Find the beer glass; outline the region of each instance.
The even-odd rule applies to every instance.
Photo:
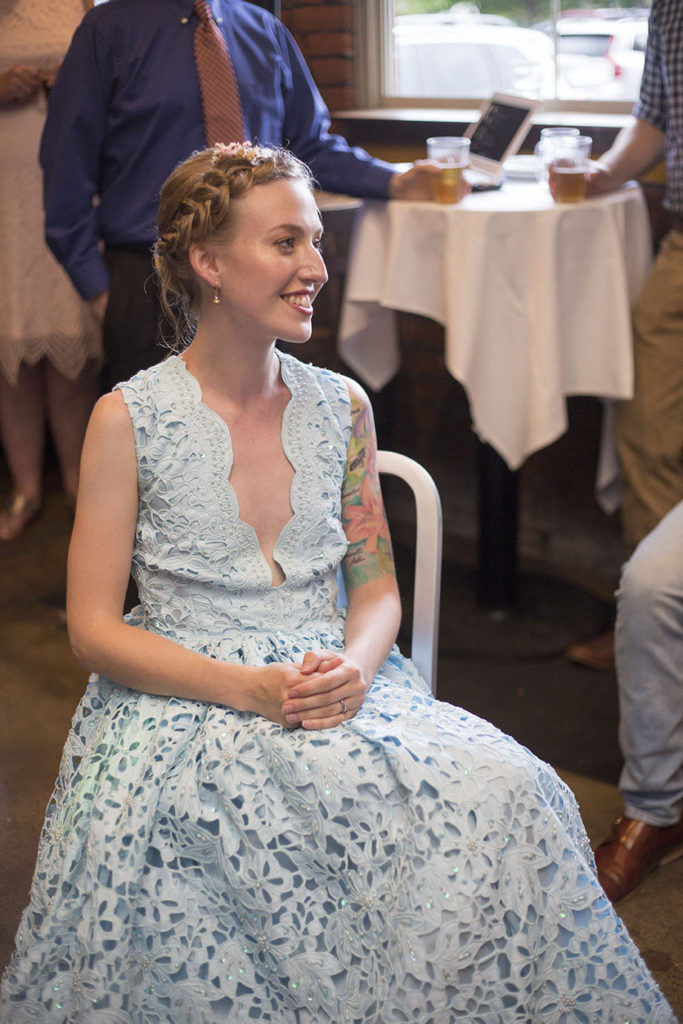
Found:
[[[553,141],[569,137],[576,137],[580,135],[580,130],[575,127],[568,127],[554,126],[541,129],[540,140],[533,151],[537,161],[537,181],[547,184],[548,178],[548,166],[552,158]]]
[[[429,159],[443,165],[441,172],[435,176],[433,190],[434,198],[438,203],[451,204],[457,203],[465,193],[464,169],[468,165],[470,141],[468,137],[433,137],[427,139],[427,153]]]
[[[580,136],[557,138],[552,142],[552,153],[548,168],[548,183],[551,194],[555,201],[565,203],[578,202],[585,199],[588,170],[591,152],[592,140],[589,136]]]

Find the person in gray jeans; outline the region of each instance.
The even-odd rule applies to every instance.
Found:
[[[683,855],[683,501],[676,505],[640,543],[623,567],[617,598],[616,639],[615,649],[620,711],[619,740],[624,762],[619,784],[624,801],[624,813],[595,853],[599,879],[608,897],[615,903],[632,891],[654,867]]]

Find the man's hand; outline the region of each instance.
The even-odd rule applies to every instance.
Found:
[[[420,160],[414,163],[405,171],[395,173],[389,181],[389,198],[393,199],[414,200],[429,200],[433,199],[435,177],[439,174],[442,168],[436,161]]]
[[[45,89],[49,92],[53,88],[60,66],[59,62],[43,68],[41,72],[41,80]]]
[[[95,318],[101,326],[103,323],[109,298],[109,291],[100,294],[88,300],[88,304]]]
[[[611,148],[596,161],[590,163],[587,187],[587,195],[595,195],[621,187],[625,182],[637,178],[664,157],[666,149],[666,134],[659,129],[645,121],[636,118],[621,131]]]
[[[435,195],[435,180],[444,169],[444,165],[432,160],[419,160],[414,163],[405,171],[394,174],[389,183],[389,198],[415,201],[426,200],[433,200]],[[471,187],[464,174],[460,177],[460,192],[455,201],[459,202],[471,191]]]
[[[604,164],[598,161],[591,161],[586,175],[587,179],[586,192],[587,195],[598,195],[619,188],[624,183],[620,180],[617,180],[613,172]]]

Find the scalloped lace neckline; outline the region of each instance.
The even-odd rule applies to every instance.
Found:
[[[298,396],[298,390],[295,385],[295,376],[288,373],[288,367],[282,353],[275,351],[280,364],[280,377],[290,396],[283,410],[280,434],[282,449],[294,472],[290,487],[289,498],[292,513],[280,529],[272,551],[273,561],[279,566],[284,578],[280,584],[273,583],[273,571],[261,545],[259,537],[254,527],[240,516],[239,498],[230,480],[232,470],[234,449],[229,425],[219,413],[204,401],[201,384],[180,355],[169,357],[179,368],[183,379],[189,386],[195,400],[223,433],[228,447],[229,457],[225,475],[221,483],[229,495],[232,515],[242,530],[248,534],[257,557],[264,569],[267,577],[264,581],[274,590],[278,590],[288,582],[289,577],[286,564],[286,558],[282,559],[283,544],[298,516],[295,495],[299,467],[295,458],[295,446],[290,443],[289,426],[292,416],[292,410]]]

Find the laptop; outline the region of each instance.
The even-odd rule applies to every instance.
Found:
[[[478,120],[469,126],[464,135],[470,138],[470,166],[465,173],[467,180],[475,187],[497,187],[503,179],[503,165],[508,158],[516,154],[527,134],[535,111],[541,106],[540,101],[520,96],[495,92],[483,105]]]

